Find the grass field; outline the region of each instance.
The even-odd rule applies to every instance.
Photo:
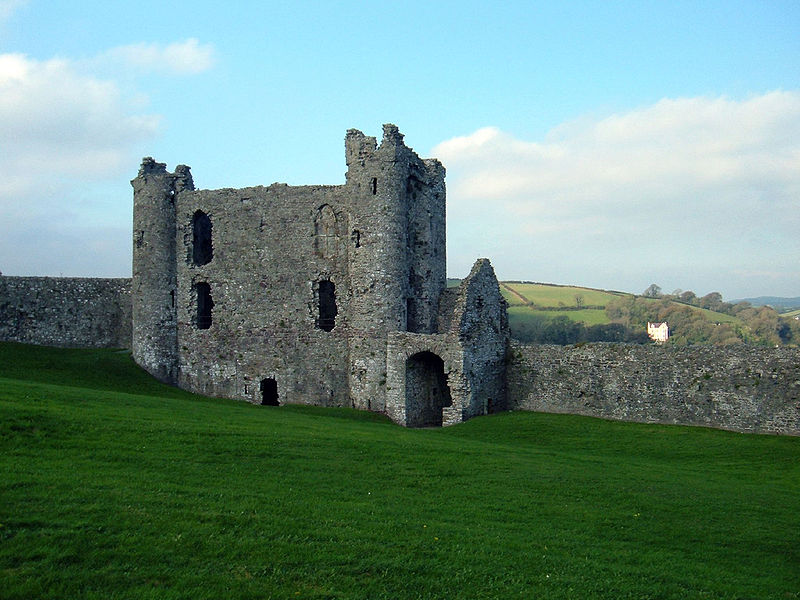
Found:
[[[535,321],[543,317],[550,318],[555,318],[563,315],[573,321],[581,322],[588,326],[600,324],[608,324],[609,320],[604,310],[600,309],[586,309],[566,311],[551,310],[545,311],[538,311],[528,306],[509,306],[508,311],[509,321],[512,325],[511,330],[514,331],[513,323],[523,324],[528,320]]]
[[[502,282],[501,291],[511,305],[524,303],[523,298],[539,307],[576,307],[576,296],[580,296],[583,304],[587,306],[600,306],[604,307],[607,303],[623,294],[593,289],[570,286],[559,286],[547,284]]]
[[[289,406],[269,407],[197,397],[153,382],[132,364],[127,354],[110,351],[66,351],[0,343],[0,598],[331,598],[633,598],[668,599],[800,598],[800,438],[746,435],[708,429],[618,423],[580,417],[516,412],[475,419],[446,429],[409,430],[394,426],[378,415],[347,410]]]
[[[509,318],[513,331],[515,326],[524,324],[528,320],[534,320],[564,316],[574,321],[583,323],[587,326],[605,324],[610,322],[603,308],[588,308],[577,310],[576,296],[580,296],[583,306],[604,307],[611,300],[617,298],[620,294],[593,289],[568,286],[559,286],[547,284],[503,282],[500,285],[502,294],[509,304]],[[561,307],[573,309],[571,310],[556,310]]]

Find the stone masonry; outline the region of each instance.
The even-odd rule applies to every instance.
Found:
[[[577,414],[627,421],[707,426],[744,432],[800,434],[800,349],[756,347],[741,345],[672,347],[668,345],[588,344],[575,346],[527,345],[515,343],[510,348],[508,369],[509,407],[515,409]]]
[[[131,343],[131,316],[130,279],[23,277],[0,276],[0,340],[60,347],[92,347],[129,348]]]
[[[504,406],[504,360],[508,336],[505,307],[492,266],[483,258],[452,299],[446,292],[445,209],[444,167],[435,159],[422,160],[406,144],[395,125],[385,125],[381,144],[357,130],[348,131],[345,142],[347,183],[337,186],[290,186],[283,184],[241,189],[196,190],[189,168],[181,165],[172,173],[151,158],[144,159],[134,187],[133,330],[133,359],[156,377],[195,392],[267,404],[300,403],[330,406],[341,405],[387,413],[400,423],[423,426],[453,423]]]

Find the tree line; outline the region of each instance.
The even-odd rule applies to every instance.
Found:
[[[510,325],[512,337],[526,343],[533,343],[567,345],[588,342],[607,342],[646,343],[650,341],[645,329],[637,331],[620,323],[612,323],[587,326],[583,323],[572,320],[562,315],[552,318],[542,315],[528,315],[523,319],[517,319],[514,315],[510,315]]]

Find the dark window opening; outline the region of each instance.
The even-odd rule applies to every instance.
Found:
[[[335,318],[338,312],[336,304],[335,290],[335,286],[330,280],[323,280],[319,282],[318,293],[319,307],[319,314],[317,323],[317,327],[329,333],[335,326]]]
[[[351,240],[353,241],[355,248],[360,248],[361,246],[361,236],[360,231],[356,229],[352,231],[351,236]]]
[[[197,297],[197,307],[196,324],[198,329],[210,329],[212,322],[212,311],[214,304],[213,300],[211,296],[210,287],[208,283],[202,282],[195,285]]]
[[[407,298],[406,303],[406,331],[413,333],[418,333],[418,328],[417,317],[416,304],[413,298]]]
[[[212,226],[211,221],[207,214],[199,210],[194,213],[192,221],[193,236],[192,257],[194,265],[201,266],[210,263],[213,258],[212,233]]]
[[[410,427],[440,427],[443,423],[443,409],[452,405],[452,400],[443,361],[439,356],[428,351],[424,351],[414,355],[407,360],[406,365],[406,425]]]
[[[175,291],[173,290],[170,291],[171,308],[174,308],[175,306]]]
[[[377,178],[372,178],[372,195],[376,195],[377,191]]]
[[[272,378],[267,378],[260,381],[260,390],[262,398],[261,403],[262,405],[271,406],[279,406],[279,399],[277,384],[276,380]]]

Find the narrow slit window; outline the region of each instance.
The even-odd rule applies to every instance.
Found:
[[[198,329],[209,329],[212,324],[212,311],[214,304],[210,290],[210,286],[207,282],[196,283],[197,305],[196,325]]]
[[[377,178],[372,178],[371,186],[372,188],[372,195],[376,195],[377,193]]]
[[[335,320],[338,310],[336,305],[335,288],[335,284],[328,280],[323,280],[319,282],[318,293],[318,307],[319,311],[318,315],[317,326],[324,331],[329,332],[333,330],[335,326]]]

